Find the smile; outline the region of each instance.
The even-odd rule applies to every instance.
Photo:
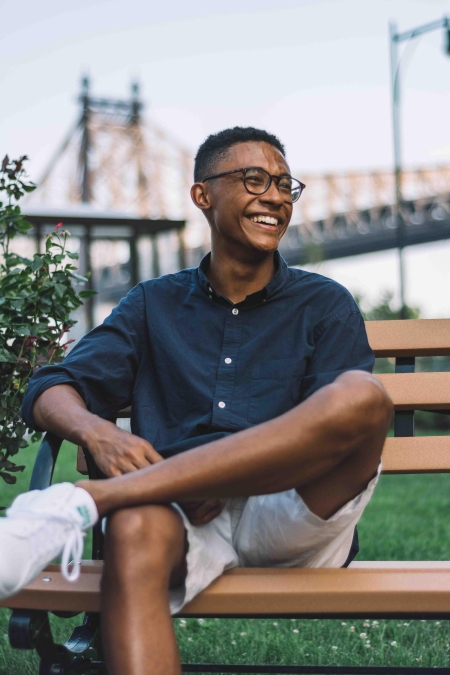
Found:
[[[263,224],[273,226],[277,226],[279,221],[276,217],[269,216],[265,215],[253,215],[255,216],[250,216],[249,219],[253,222],[259,224]]]

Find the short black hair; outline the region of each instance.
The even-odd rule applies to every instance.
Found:
[[[226,129],[208,136],[198,149],[195,159],[194,170],[194,182],[200,182],[210,174],[214,173],[214,166],[218,160],[224,158],[231,147],[237,144],[247,142],[265,142],[277,148],[284,157],[286,156],[284,146],[276,136],[266,131],[252,127],[241,127],[237,126],[232,128]]]

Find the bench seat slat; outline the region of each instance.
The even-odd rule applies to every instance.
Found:
[[[441,564],[437,567],[432,563],[419,563],[417,567],[411,567],[409,563],[383,563],[378,569],[376,561],[347,569],[236,569],[228,572],[218,579],[184,608],[182,615],[212,615],[216,616],[237,615],[298,614],[305,615],[358,613],[370,615],[370,613],[391,614],[414,612],[425,613],[450,613],[450,562]],[[43,609],[61,611],[100,611],[100,582],[102,569],[101,565],[84,566],[79,582],[71,583],[64,580],[57,566],[51,566],[18,595],[0,602],[0,606],[27,609]],[[51,577],[51,582],[42,582],[43,577]]]
[[[368,336],[369,342],[377,357],[450,355],[450,319],[419,319],[421,320],[367,321],[365,324]]]

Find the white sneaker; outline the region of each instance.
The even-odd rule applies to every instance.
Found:
[[[98,512],[94,501],[87,491],[70,483],[59,483],[41,491],[36,490],[19,495],[8,510],[5,517],[0,518],[0,599],[8,597],[19,591],[39,575],[42,570],[53,560],[62,553],[61,569],[65,578],[74,582],[80,574],[80,563],[83,550],[84,531],[92,527],[98,519]],[[73,557],[73,568],[69,571],[69,558]]]

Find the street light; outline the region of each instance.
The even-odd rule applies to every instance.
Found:
[[[405,320],[406,316],[403,249],[405,244],[405,224],[402,211],[403,204],[400,129],[400,78],[399,67],[400,63],[398,46],[400,42],[409,41],[423,34],[443,27],[446,32],[446,54],[450,55],[450,18],[445,17],[442,19],[399,34],[394,23],[390,23],[390,56],[392,100],[393,139],[394,149],[396,207],[397,244],[399,259],[400,292],[401,308],[401,318]]]

